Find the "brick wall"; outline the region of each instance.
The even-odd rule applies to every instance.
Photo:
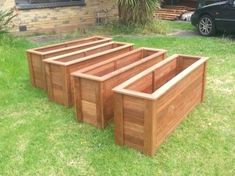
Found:
[[[88,26],[95,25],[97,20],[98,13],[104,11],[108,11],[108,15],[109,19],[117,19],[118,15],[118,8],[114,0],[85,0],[86,6],[73,6],[67,7],[47,8],[39,9],[21,10],[16,8],[15,5],[15,0],[0,0],[0,4],[3,3],[3,9],[15,8],[15,12],[18,16],[13,19],[14,27],[10,29],[12,32],[21,33],[37,33],[50,32],[67,31],[74,30],[78,28],[84,28]],[[20,28],[28,31],[20,32]],[[101,16],[104,15],[104,13],[101,13]]]
[[[15,6],[15,4],[14,0],[0,0],[0,5],[2,5],[2,9],[7,9],[11,8]]]

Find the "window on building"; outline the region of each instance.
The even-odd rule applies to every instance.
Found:
[[[85,5],[85,0],[15,0],[16,2],[16,7],[19,9],[26,9],[43,8],[59,7],[70,6],[81,6]]]

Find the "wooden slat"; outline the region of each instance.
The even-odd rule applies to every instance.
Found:
[[[31,58],[31,53],[27,52],[26,55],[27,53],[27,58],[28,64],[29,72],[31,83],[34,87],[35,85],[34,79],[33,68]]]
[[[163,8],[159,9],[157,9],[156,16],[161,19],[168,20],[176,20],[180,18],[183,14],[188,12],[193,11],[196,9],[185,6],[164,6]]]
[[[96,93],[94,93],[98,91],[97,83],[89,80],[81,79],[81,83],[82,97],[81,96],[82,100],[84,100],[95,103],[97,100],[96,101],[97,96],[96,98]]]
[[[140,79],[135,82],[136,83],[130,84],[127,88],[127,89],[132,90],[138,91],[146,93],[152,93],[153,89],[152,90],[153,77],[151,76],[154,76],[150,73],[151,74],[146,75]],[[143,83],[144,81],[144,85]]]
[[[153,120],[155,112],[154,103],[152,100],[145,100],[146,102],[144,120],[144,154],[148,155],[153,156],[155,151],[154,140],[154,125]]]
[[[72,80],[74,83],[73,82],[74,86],[74,103],[75,109],[77,120],[81,122],[83,120],[82,111],[82,103],[81,99],[82,101],[81,96],[82,96],[81,93],[81,87],[80,78],[74,77],[72,77]]]
[[[95,90],[96,98],[96,104],[97,110],[96,117],[95,117],[97,120],[97,127],[101,128],[105,128],[106,124],[107,126],[108,121],[104,121],[106,120],[103,118],[102,118],[104,113],[103,110],[104,112],[103,107],[104,109],[103,104],[104,106],[103,101],[103,83],[98,83],[97,82],[98,86],[97,90]]]
[[[138,139],[143,141],[144,139],[144,129],[143,125],[140,125],[134,122],[128,122],[124,116],[125,121],[124,119],[124,134],[130,136],[130,137],[134,137]]]
[[[208,62],[204,63],[203,79],[202,90],[203,90],[201,100],[203,102],[205,98],[206,86],[206,79],[207,71],[206,73],[208,63],[206,63]]]
[[[116,94],[114,94],[114,100],[115,98],[114,105],[115,109],[114,116],[115,132],[115,143],[119,145],[123,145],[124,143],[124,122],[123,117],[124,119],[123,114],[123,99],[122,95]]]
[[[86,122],[96,126],[97,124],[97,120],[96,116],[97,112],[96,105],[95,103],[87,102],[89,101],[82,100],[82,112],[83,120]]]
[[[143,148],[144,142],[145,141],[141,139],[136,136],[129,136],[128,134],[124,134],[125,142],[124,140],[125,145],[132,145],[139,146],[139,148]]]
[[[143,145],[139,144],[137,144],[127,139],[126,141],[125,139],[125,145],[131,147],[129,148],[134,148],[140,151],[141,152],[143,152]]]
[[[75,40],[65,42],[51,45],[49,45],[37,48],[30,49],[30,51],[36,51],[41,53],[42,54],[49,51],[50,52],[54,50],[62,49],[73,46],[81,45],[96,41],[98,41],[106,39],[113,40],[110,38],[99,36],[94,36],[92,37],[86,38]]]

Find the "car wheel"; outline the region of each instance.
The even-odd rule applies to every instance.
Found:
[[[205,15],[201,17],[199,21],[198,28],[199,33],[203,36],[211,36],[215,34],[216,28],[215,30],[215,25],[214,21],[210,16],[206,15]]]

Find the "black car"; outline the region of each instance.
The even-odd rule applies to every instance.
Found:
[[[210,36],[214,35],[216,31],[231,32],[235,32],[235,0],[228,0],[220,2],[219,2],[208,5],[202,6],[204,7],[199,7],[194,13],[191,18],[191,23],[198,28],[199,33],[204,36]]]

